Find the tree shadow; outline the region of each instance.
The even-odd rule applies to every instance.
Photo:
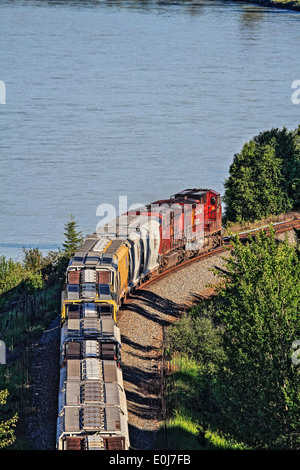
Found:
[[[149,450],[153,449],[157,431],[157,422],[162,421],[162,410],[161,389],[162,387],[160,374],[158,370],[148,371],[132,366],[122,366],[124,382],[129,382],[133,385],[130,390],[126,390],[126,398],[129,417],[129,430],[131,446],[135,449],[140,450]]]
[[[141,289],[134,292],[130,297],[130,301],[123,306],[122,310],[134,311],[145,318],[152,321],[157,323],[163,326],[170,324],[171,322],[164,319],[164,317],[160,314],[165,314],[169,316],[174,319],[179,317],[183,310],[182,305],[165,298],[159,295],[149,291],[145,289]]]
[[[59,355],[60,333],[60,316],[57,316],[45,331],[36,345],[33,345],[31,368],[30,407],[31,412],[22,418],[23,432],[30,441],[34,450],[55,450],[56,446],[56,428],[58,408],[59,372]]]
[[[121,352],[121,357],[125,358],[122,367],[126,393],[126,397],[129,416],[129,428],[131,445],[134,449],[145,450],[154,449],[157,431],[163,419],[162,349],[164,328],[173,323],[180,315],[182,311],[182,305],[176,303],[146,289],[141,289],[134,292],[130,297],[129,301],[125,303],[120,311],[120,319],[119,324],[121,335],[122,347],[126,347],[126,354]],[[133,327],[137,326],[133,335],[129,327],[133,321]],[[153,332],[159,337],[153,337]]]

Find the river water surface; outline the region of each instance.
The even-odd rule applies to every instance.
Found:
[[[275,127],[293,129],[300,124],[300,105],[292,104],[293,82],[300,79],[300,13],[261,7],[242,2],[207,0],[169,2],[165,1],[37,0],[2,0],[0,6],[0,78],[6,85],[6,101],[0,105],[0,253],[17,259],[22,253],[22,246],[38,246],[42,249],[57,248],[63,241],[64,226],[72,213],[84,234],[93,232],[103,216],[107,204],[119,211],[119,198],[123,195],[121,211],[134,204],[149,203],[188,187],[212,187],[224,194],[223,184],[235,153],[240,151],[244,143],[261,131]]]

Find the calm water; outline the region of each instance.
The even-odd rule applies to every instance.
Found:
[[[55,248],[63,241],[64,225],[73,213],[84,234],[93,232],[101,218],[102,204],[111,204],[119,211],[119,196],[127,196],[127,206],[149,202],[165,197],[187,187],[203,186],[216,188],[223,194],[223,183],[234,154],[240,151],[243,143],[261,131],[274,127],[295,128],[300,122],[300,106],[292,103],[292,82],[300,79],[300,13],[264,8],[244,3],[225,1],[170,2],[150,1],[2,0],[0,6],[0,79],[6,83],[6,104],[0,104],[0,205],[0,255],[19,257],[22,245]]]

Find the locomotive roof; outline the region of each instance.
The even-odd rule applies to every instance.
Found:
[[[200,197],[208,193],[208,192],[212,192],[215,194],[219,194],[215,191],[210,189],[198,188],[189,188],[191,189],[186,189],[171,196],[171,198],[184,197],[184,198],[188,196],[191,197]]]

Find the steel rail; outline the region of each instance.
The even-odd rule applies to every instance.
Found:
[[[168,276],[172,272],[176,271],[202,259],[207,258],[225,251],[231,246],[230,242],[213,250],[202,253],[183,262],[179,264],[169,268],[164,271],[153,276],[140,284],[135,290],[139,290],[159,280],[163,277]],[[283,222],[278,222],[271,225],[279,227],[276,231],[277,234],[283,233],[294,228],[300,228],[300,219],[296,219]],[[263,230],[267,232],[269,231],[269,225],[263,227],[251,229],[249,231],[241,232],[237,234],[241,239],[245,238],[248,235],[252,236],[259,232]],[[229,239],[233,237],[224,237],[223,239]]]

